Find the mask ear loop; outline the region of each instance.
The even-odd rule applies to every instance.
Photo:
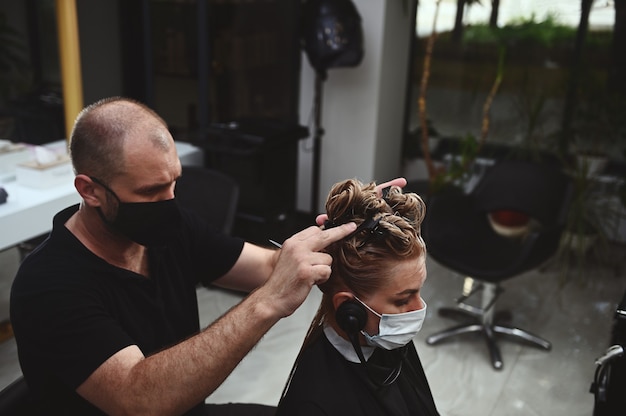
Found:
[[[88,176],[93,182],[101,186],[117,200],[118,204],[122,203],[121,202],[120,198],[117,196],[115,192],[102,181],[97,178],[92,176]],[[100,206],[96,208],[96,211],[103,222],[109,226],[113,226],[113,222],[107,219],[102,211],[101,207]]]
[[[95,183],[101,186],[107,191],[111,194],[116,198],[118,202],[121,202],[119,198],[113,190],[100,180],[99,179],[95,177],[89,176],[90,179]]]

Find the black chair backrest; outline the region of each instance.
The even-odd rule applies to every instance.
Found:
[[[21,376],[4,388],[0,393],[0,415],[25,416],[44,414],[48,412],[42,412],[37,400],[34,399],[24,378]]]
[[[499,210],[512,210],[525,213],[543,224],[563,225],[565,221],[566,206],[570,198],[571,190],[571,181],[568,175],[557,167],[547,164],[510,160],[502,160],[489,169],[473,191],[474,206],[478,211],[488,212]]]
[[[203,167],[191,166],[183,166],[182,175],[177,182],[175,193],[176,198],[181,206],[195,211],[218,230],[226,234],[230,234],[233,228],[239,197],[239,186],[235,179],[221,172]]]

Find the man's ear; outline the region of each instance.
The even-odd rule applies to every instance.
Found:
[[[74,185],[81,197],[88,206],[92,207],[96,207],[101,206],[100,198],[104,197],[103,196],[100,186],[99,188],[88,175],[80,174],[75,177],[74,181]]]

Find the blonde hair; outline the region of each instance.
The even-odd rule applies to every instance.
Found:
[[[345,238],[328,246],[325,251],[333,257],[331,277],[325,283],[319,286],[324,294],[319,308],[312,322],[303,344],[303,349],[321,333],[322,325],[326,319],[334,319],[332,297],[335,293],[347,289],[359,297],[365,298],[385,285],[390,266],[400,261],[419,258],[426,255],[426,247],[419,231],[427,209],[423,201],[416,193],[404,193],[400,187],[392,187],[385,190],[383,197],[379,196],[374,182],[365,184],[355,179],[348,179],[334,185],[328,195],[326,205],[328,220],[325,227],[330,227],[353,221],[358,225],[357,231]]]
[[[425,215],[425,204],[416,193],[403,193],[400,187],[390,187],[383,197],[379,196],[374,182],[364,184],[355,179],[349,179],[334,185],[328,195],[326,203],[326,210],[329,218],[327,226],[334,226],[353,221],[361,228],[352,235],[329,246],[326,250],[333,258],[331,278],[320,288],[325,292],[333,292],[338,285],[348,288],[358,295],[363,295],[374,292],[384,284],[385,271],[390,263],[418,257],[425,253],[425,246],[420,233],[420,227]]]

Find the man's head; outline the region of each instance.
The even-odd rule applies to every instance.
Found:
[[[180,216],[174,197],[175,182],[182,172],[174,142],[163,119],[143,104],[127,99],[115,97],[99,101],[85,108],[78,116],[71,135],[70,150],[76,175],[75,185],[84,202],[85,213],[97,214],[111,235],[122,235],[143,245],[165,241],[176,229]]]
[[[117,97],[103,99],[92,104],[83,109],[77,117],[70,138],[70,152],[75,173],[96,177],[108,184],[115,176],[126,173],[130,168],[128,161],[129,151],[133,150],[140,141],[147,140],[164,149],[173,145],[172,139],[168,131],[165,121],[152,110],[143,104],[130,99]]]

